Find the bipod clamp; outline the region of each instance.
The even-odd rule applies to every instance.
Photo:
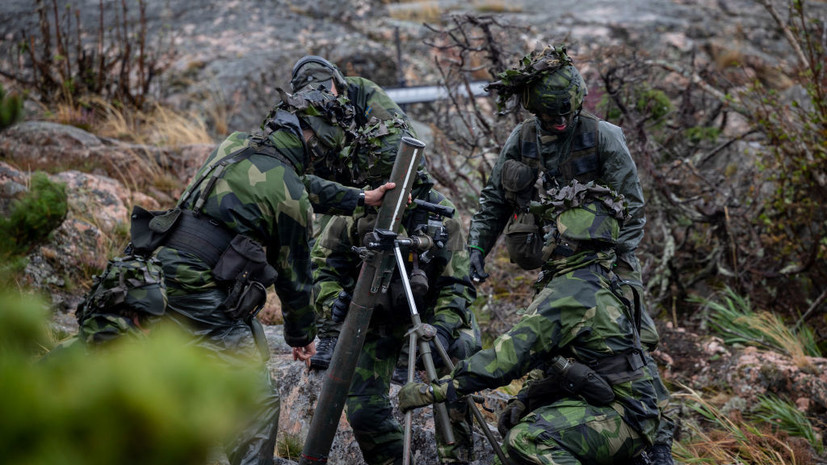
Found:
[[[367,249],[372,250],[377,250],[388,251],[394,248],[398,234],[386,229],[379,229],[377,228],[366,235],[366,239],[365,241]]]
[[[437,333],[436,328],[429,324],[419,322],[421,323],[416,324],[406,333],[406,337],[410,337],[412,336],[425,341],[429,342],[435,338]]]

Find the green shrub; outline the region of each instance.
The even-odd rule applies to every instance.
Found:
[[[39,465],[55,464],[70,465],[205,464],[215,446],[242,429],[244,422],[255,415],[254,397],[260,373],[236,368],[231,372],[186,343],[185,337],[170,330],[153,331],[149,338],[139,341],[117,341],[102,350],[87,352],[77,343],[40,361],[32,359],[42,350],[46,335],[45,322],[46,306],[34,300],[0,293],[0,414],[0,445],[4,463]]]
[[[0,130],[12,125],[21,119],[23,112],[23,100],[18,94],[7,94],[1,83],[0,85]]]
[[[65,185],[53,182],[42,171],[32,174],[30,190],[26,196],[14,202],[8,217],[0,219],[0,235],[6,239],[0,243],[0,255],[10,256],[25,254],[35,245],[45,240],[65,219],[68,209]]]

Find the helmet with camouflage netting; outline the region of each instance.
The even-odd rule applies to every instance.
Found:
[[[308,55],[298,60],[293,67],[290,84],[293,92],[297,92],[309,86],[317,89],[320,85],[328,90],[332,90],[332,84],[335,83],[337,94],[343,93],[347,86],[344,76],[338,68],[329,61],[319,56],[313,55]]]
[[[543,114],[559,116],[575,113],[581,109],[587,90],[585,82],[567,54],[565,46],[561,45],[557,47],[551,46],[535,50],[521,59],[517,67],[498,74],[498,80],[490,84],[486,89],[496,92],[498,96],[497,106],[500,111],[511,111],[516,104],[516,99],[527,110],[534,114]]]
[[[304,141],[303,132],[304,127],[311,130],[313,134],[305,144],[313,156],[317,158],[322,158],[341,151],[348,142],[348,137],[353,131],[355,126],[353,108],[346,97],[338,97],[323,88],[308,88],[291,95],[280,89],[276,89],[279,95],[279,100],[261,124],[261,130],[272,132],[281,129],[289,129]]]
[[[616,245],[623,222],[629,217],[624,197],[605,186],[591,182],[584,184],[574,179],[570,184],[554,192],[549,203],[550,207],[544,216],[554,220],[560,240],[571,243],[575,242],[579,245],[578,249],[588,248],[593,249]]]

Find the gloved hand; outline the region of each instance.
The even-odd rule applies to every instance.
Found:
[[[484,271],[484,259],[482,251],[476,248],[472,247],[470,249],[470,272],[472,280],[476,282],[483,282],[490,275]]]
[[[437,331],[436,337],[432,340],[429,343],[435,368],[442,368],[445,364],[438,350],[437,351],[435,340],[439,340],[440,345],[445,349],[446,353],[448,353],[451,342],[448,331],[436,325],[434,325]]]
[[[441,384],[413,383],[408,383],[398,392],[399,409],[404,413],[410,410],[432,404],[436,402],[443,402],[447,397],[447,390],[450,383]]]
[[[497,428],[501,436],[505,437],[506,433],[517,424],[526,412],[526,406],[523,402],[516,398],[512,398],[507,404],[505,408],[501,413],[498,420]]]
[[[339,323],[343,322],[348,312],[352,296],[351,294],[344,290],[341,290],[336,299],[331,306],[331,318],[334,322]]]

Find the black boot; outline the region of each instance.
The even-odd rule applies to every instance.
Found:
[[[323,338],[320,338],[319,342],[316,347],[316,352],[310,359],[310,368],[312,369],[323,370],[328,368],[337,342],[337,337],[327,337]]]
[[[398,365],[395,369],[391,379],[391,383],[396,384],[401,386],[408,383],[408,371],[407,367]],[[424,382],[418,371],[414,371],[414,378],[413,382]]]
[[[674,465],[671,450],[671,445],[667,444],[655,444],[647,450],[647,456],[651,465]]]

